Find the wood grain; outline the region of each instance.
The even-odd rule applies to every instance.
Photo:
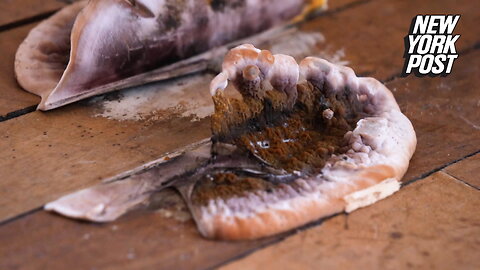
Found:
[[[24,26],[0,33],[0,102],[0,116],[4,116],[8,113],[38,104],[40,98],[23,90],[16,81],[14,74],[14,66],[15,52],[20,44],[27,35],[31,28],[37,24],[30,24],[25,26]]]
[[[3,243],[0,247],[0,269],[125,269],[125,267],[132,269],[203,269],[207,266],[213,266],[248,250],[272,242],[272,238],[256,241],[234,242],[219,242],[206,240],[200,237],[191,219],[183,217],[169,216],[168,211],[175,211],[179,205],[177,199],[167,199],[170,191],[165,191],[162,195],[164,206],[156,211],[136,213],[109,224],[94,224],[77,222],[44,212],[39,212],[28,218],[4,225],[0,231],[0,238]]]
[[[361,209],[345,217],[338,216],[326,221],[321,225],[298,233],[282,242],[259,251],[245,258],[221,268],[225,270],[244,269],[402,269],[478,269],[480,265],[478,258],[478,250],[480,246],[480,217],[478,213],[480,198],[478,191],[465,185],[442,172],[437,172],[429,177],[405,187],[396,194],[369,207]]]
[[[0,144],[1,171],[7,170],[0,186],[1,209],[7,218],[39,206],[49,199],[97,182],[102,178],[130,169],[163,153],[167,148],[165,144],[172,148],[209,133],[207,121],[189,122],[182,118],[165,122],[157,122],[150,126],[134,121],[119,122],[102,118],[92,118],[96,107],[87,101],[47,113],[38,112],[0,123],[0,134],[6,134]],[[139,210],[113,223],[101,225],[73,221],[40,211],[17,219],[0,227],[0,268],[19,268],[23,269],[104,268],[127,269],[148,268],[203,269],[217,265],[246,254],[281,237],[259,241],[229,243],[207,241],[199,236],[192,222],[175,220],[176,210],[168,214],[160,209],[185,207],[178,202],[160,202],[160,208]],[[361,74],[370,74],[383,80],[400,73],[403,62],[403,37],[407,32],[411,18],[418,13],[463,13],[457,30],[462,36],[458,43],[464,49],[472,47],[479,39],[467,29],[473,29],[478,21],[478,12],[466,5],[444,1],[435,4],[410,1],[372,1],[332,15],[320,17],[304,25],[303,30],[320,31],[327,40],[318,51],[335,52],[343,49],[350,64]],[[456,159],[478,150],[478,136],[467,122],[459,120],[459,112],[476,116],[472,101],[478,99],[478,66],[479,52],[471,52],[458,60],[453,69],[454,73],[448,77],[435,79],[410,77],[393,81],[389,84],[403,109],[413,121],[419,138],[419,147],[406,177],[407,181],[427,173]],[[438,89],[444,81],[454,90]],[[457,99],[455,106],[449,106],[447,100]],[[62,154],[67,154],[68,160],[61,159]],[[429,107],[421,108],[425,100]],[[66,167],[72,163],[79,167]],[[458,99],[458,90],[463,94]],[[114,144],[123,145],[116,149]]]
[[[38,0],[0,0],[0,4],[2,7],[0,10],[0,27],[20,21],[24,21],[36,16],[48,14],[57,10],[66,5],[68,1],[52,0],[36,1]]]
[[[417,148],[412,160],[412,164],[404,179],[416,179],[433,170],[442,168],[446,164],[455,161],[480,150],[480,109],[480,81],[478,75],[480,71],[480,50],[476,50],[468,54],[462,55],[454,65],[452,73],[446,77],[432,78],[428,77],[418,78],[413,76],[403,79],[397,79],[387,84],[394,94],[401,109],[412,122],[417,134]]]
[[[408,33],[412,18],[418,14],[463,14],[456,27],[454,33],[461,34],[461,38],[456,43],[457,50],[461,51],[474,46],[480,42],[477,31],[473,31],[480,22],[480,12],[474,12],[469,2],[465,0],[458,2],[444,0],[433,3],[429,1],[402,1],[388,0],[386,1],[371,1],[351,9],[328,16],[318,18],[304,25],[301,30],[321,32],[326,41],[320,45],[318,53],[320,56],[339,55],[345,55],[342,59],[358,74],[365,76],[371,76],[383,81],[400,74],[404,63],[404,38]]]
[[[475,155],[467,158],[459,162],[445,168],[444,171],[449,174],[469,184],[478,189],[480,189],[480,153]]]

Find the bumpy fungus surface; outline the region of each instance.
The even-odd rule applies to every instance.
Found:
[[[309,83],[297,85],[298,96],[293,107],[288,105],[288,99],[285,93],[274,90],[266,91],[264,98],[260,99],[243,95],[243,100],[226,98],[221,91],[214,96],[215,113],[212,117],[212,139],[214,144],[234,144],[238,149],[237,153],[254,159],[268,167],[276,169],[286,174],[309,175],[319,174],[327,161],[332,154],[340,154],[347,150],[344,138],[345,133],[354,129],[357,122],[362,116],[358,100],[349,98],[348,91],[336,94],[330,95]],[[236,196],[243,196],[247,193],[262,190],[267,192],[278,185],[292,185],[294,181],[273,181],[267,177],[258,177],[246,176],[241,172],[231,170],[210,174],[202,178],[197,184],[193,193],[193,201],[202,204],[207,204],[209,200],[217,198],[227,199]]]

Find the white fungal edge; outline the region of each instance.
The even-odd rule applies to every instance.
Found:
[[[344,201],[346,202],[345,212],[349,213],[359,208],[365,207],[370,205],[376,202],[389,196],[399,190],[401,185],[397,179],[393,178],[389,178],[376,185],[370,187],[350,194],[344,197]]]
[[[280,210],[287,210],[294,211],[311,202],[319,204],[327,204],[331,200],[337,198],[346,198],[347,204],[343,210],[350,212],[360,207],[366,206],[390,195],[400,188],[399,180],[405,172],[416,145],[416,136],[412,125],[408,118],[402,114],[391,92],[380,82],[373,78],[358,78],[351,68],[333,64],[323,59],[312,57],[306,57],[299,65],[300,76],[299,83],[307,80],[322,85],[332,92],[343,91],[347,86],[352,92],[357,93],[357,99],[367,98],[371,102],[370,107],[375,110],[373,117],[367,117],[357,121],[357,127],[347,134],[352,138],[349,152],[338,156],[333,155],[322,170],[322,174],[308,179],[297,179],[296,182],[303,182],[301,191],[296,191],[291,188],[270,193],[259,191],[251,193],[244,197],[233,197],[225,200],[221,199],[210,200],[208,205],[200,207],[200,215],[198,220],[202,225],[201,231],[206,235],[214,230],[211,220],[215,218],[219,218],[228,223],[235,222],[235,218],[248,218],[266,212]],[[356,184],[355,179],[356,175],[364,169],[376,165],[389,165],[395,170],[395,177],[387,179],[377,185],[371,180],[372,186],[362,190],[351,193],[346,192],[341,195],[344,189]],[[211,83],[210,91],[213,96],[218,90],[223,90],[227,84],[227,80],[231,80],[233,76],[228,76],[234,70],[244,68],[244,62],[224,63],[224,69]],[[328,181],[317,181],[321,179]],[[255,47],[254,51],[259,52]]]

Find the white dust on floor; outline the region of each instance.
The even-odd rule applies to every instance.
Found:
[[[124,90],[118,92],[118,96],[111,100],[105,99],[105,96],[95,98],[92,102],[100,105],[100,112],[94,115],[97,117],[104,117],[110,119],[121,121],[130,120],[136,121],[143,120],[148,120],[155,116],[159,121],[162,116],[166,118],[174,114],[184,117],[192,117],[193,120],[198,120],[207,116],[213,113],[213,104],[208,89],[209,83],[214,76],[206,74],[204,75],[197,75],[180,78],[164,82],[155,83]]]

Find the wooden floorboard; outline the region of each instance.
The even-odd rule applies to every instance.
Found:
[[[39,212],[25,219],[4,226],[0,232],[0,238],[4,244],[0,245],[0,269],[122,269],[126,267],[130,269],[201,269],[213,263],[227,259],[272,241],[268,239],[256,241],[234,242],[219,242],[206,240],[200,237],[191,219],[179,219],[168,217],[160,211],[139,213],[122,219],[115,223],[94,225],[70,220],[44,212]],[[16,234],[17,240],[13,241],[12,233]],[[167,197],[164,191],[162,196]]]
[[[394,94],[403,112],[412,122],[417,134],[417,148],[412,160],[416,166],[409,169],[405,178],[419,179],[429,170],[442,168],[443,166],[480,150],[480,111],[479,107],[480,93],[480,79],[478,75],[480,71],[480,49],[460,57],[453,70],[452,74],[444,78],[439,77],[435,78],[418,78],[412,76],[406,79],[397,79],[387,84]]]
[[[0,0],[0,3],[2,7],[0,10],[0,29],[6,26],[13,27],[17,23],[29,20],[29,19],[49,14],[61,8],[66,5],[68,1],[54,0],[46,0],[42,1],[32,0]]]
[[[40,98],[23,90],[18,84],[14,75],[14,66],[15,52],[20,44],[27,35],[30,30],[37,24],[33,23],[4,32],[0,32],[0,102],[0,116],[4,116],[9,113],[23,109],[27,107],[39,104]]]
[[[461,51],[477,45],[480,41],[477,31],[472,31],[480,22],[480,14],[472,9],[469,1],[454,2],[445,0],[437,1],[433,4],[428,1],[415,1],[387,0],[385,1],[372,1],[347,11],[320,18],[306,24],[302,29],[306,31],[317,31],[323,34],[325,41],[319,49],[328,52],[327,54],[337,54],[342,51],[345,55],[344,60],[348,61],[347,65],[353,68],[356,73],[365,76],[370,76],[382,80],[391,79],[392,75],[400,75],[404,62],[404,38],[408,33],[410,27],[411,19],[418,14],[462,14],[454,32],[461,35],[456,44],[457,51]]]
[[[164,152],[209,135],[208,118],[194,123],[182,117],[172,121],[156,121],[149,123],[134,121],[117,121],[94,116],[99,103],[83,102],[47,113],[36,112],[0,123],[0,149],[6,149],[0,153],[0,171],[7,172],[0,186],[0,205],[2,219],[13,217],[70,191],[96,183],[101,179],[132,168],[161,155]],[[179,202],[165,202],[154,210],[143,209],[110,224],[99,225],[74,221],[41,211],[19,218],[0,227],[0,268],[38,269],[89,268],[133,269],[147,268],[203,269],[224,263],[280,238],[232,243],[207,241],[197,233],[192,221],[173,217],[161,209],[171,207],[174,214],[183,205]],[[479,111],[472,107],[479,99],[479,51],[473,51],[457,60],[451,75],[445,78],[409,78],[395,79],[388,83],[403,110],[415,126],[420,143],[406,177],[407,181],[413,180],[453,161],[479,150],[480,138],[475,127]],[[317,50],[327,54],[345,52],[343,59],[359,73],[386,80],[400,74],[403,63],[403,39],[409,28],[410,18],[419,13],[461,13],[462,17],[455,32],[462,34],[456,49],[465,50],[480,42],[474,30],[480,19],[480,15],[471,7],[448,1],[436,2],[435,7],[430,3],[411,1],[372,1],[332,15],[323,16],[304,25],[302,30],[322,32],[326,42]],[[196,89],[207,88],[197,85]]]

